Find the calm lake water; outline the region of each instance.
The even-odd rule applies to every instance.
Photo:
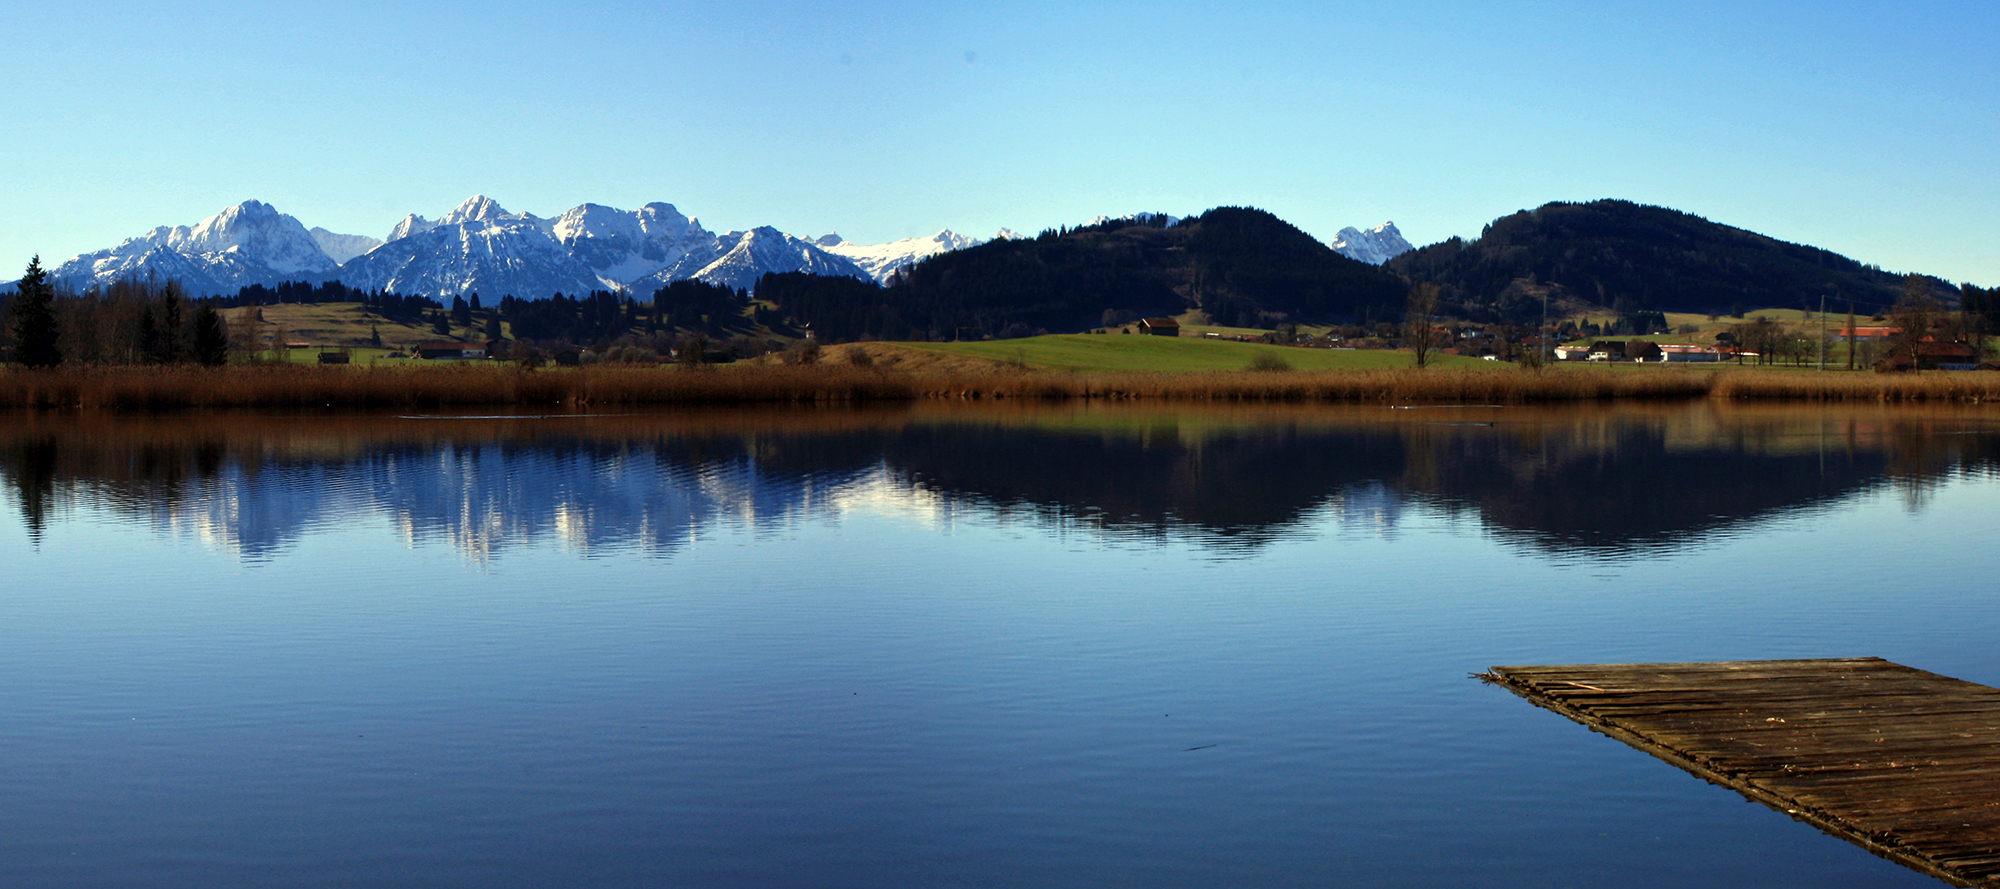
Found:
[[[1090,406],[500,418],[305,416],[106,418],[0,414],[0,886],[14,887],[213,886],[1075,886],[1884,887],[1941,885],[1469,678],[1494,664],[1873,656],[2000,686],[2000,411],[1743,408],[1705,404],[1648,408],[1190,409]]]

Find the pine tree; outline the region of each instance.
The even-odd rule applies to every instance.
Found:
[[[226,323],[220,313],[210,304],[204,302],[197,311],[193,321],[194,329],[192,350],[194,360],[204,366],[213,367],[228,363],[228,335]]]
[[[18,285],[18,293],[13,302],[16,361],[28,367],[45,368],[60,364],[63,358],[57,343],[59,332],[53,309],[53,288],[47,281],[46,272],[40,267],[38,254],[32,259]]]
[[[177,281],[169,280],[163,288],[159,329],[159,347],[158,362],[168,364],[179,363],[187,359],[185,334],[184,301]]]

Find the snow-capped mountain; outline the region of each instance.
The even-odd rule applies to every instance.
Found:
[[[369,236],[338,234],[317,226],[309,230],[309,234],[326,254],[337,263],[344,263],[381,245],[383,241]]]
[[[112,248],[75,256],[50,273],[52,278],[81,290],[124,278],[152,276],[180,280],[183,286],[196,293],[232,292],[244,285],[321,277],[339,267],[298,220],[252,199],[214,215],[194,226],[159,227]]]
[[[693,277],[722,254],[716,236],[701,227],[698,220],[682,214],[671,204],[655,202],[630,212],[588,203],[567,211],[554,221],[551,235],[608,287],[626,286],[666,271],[669,281]]]
[[[1353,259],[1379,266],[1396,256],[1415,249],[1401,234],[1393,222],[1386,222],[1364,232],[1350,226],[1340,230],[1330,245],[1335,251]]]
[[[444,298],[475,293],[526,298],[624,288],[642,298],[671,281],[696,279],[746,290],[768,272],[802,272],[877,280],[921,257],[980,243],[952,232],[880,245],[852,245],[828,235],[826,246],[765,227],[716,235],[667,203],[651,203],[633,211],[586,203],[551,219],[509,211],[485,195],[475,195],[435,220],[411,213],[395,225],[384,240],[313,229],[259,201],[247,201],[193,226],[163,227],[109,249],[78,256],[51,272],[51,277],[79,290],[133,276],[178,280],[191,295],[232,294],[245,285],[337,279],[351,287]]]
[[[529,214],[510,214],[486,196],[476,194],[434,224],[412,215],[403,222],[419,221],[420,225],[399,225],[389,241],[341,266],[336,276],[348,287],[441,297],[480,293],[492,298],[509,294],[523,298],[541,298],[556,293],[578,295],[605,288],[588,267],[549,234],[553,224]]]
[[[668,203],[651,203],[633,212],[595,204],[580,205],[553,219],[510,213],[490,198],[479,194],[435,221],[411,214],[398,224],[385,244],[343,265],[337,275],[349,286],[442,297],[472,293],[538,298],[558,292],[571,295],[622,287],[642,297],[672,281],[694,279],[747,290],[766,272],[804,271],[816,274],[870,277],[859,265],[769,227],[715,235]]]
[[[733,231],[715,237],[715,256],[691,273],[684,273],[697,253],[670,268],[635,282],[634,291],[649,292],[671,281],[689,277],[718,285],[748,289],[765,273],[803,272],[823,276],[843,276],[871,279],[871,275],[853,261],[820,248],[811,242],[766,226],[746,231]]]
[[[852,244],[832,233],[813,240],[813,244],[826,251],[846,258],[858,265],[879,282],[884,282],[897,270],[933,255],[963,249],[981,244],[982,240],[955,233],[947,229],[929,237],[904,239],[873,245]],[[1003,229],[998,238],[1012,234]]]
[[[393,227],[386,238],[385,242],[392,242],[411,235],[427,232],[435,228],[439,224],[414,214],[409,214]]]

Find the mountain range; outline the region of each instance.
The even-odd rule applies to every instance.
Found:
[[[746,290],[768,272],[797,272],[881,282],[922,259],[987,243],[946,229],[931,236],[870,245],[852,244],[834,233],[807,240],[767,226],[715,234],[668,203],[650,203],[631,211],[586,203],[552,218],[510,212],[486,196],[476,195],[437,219],[408,214],[382,239],[312,228],[258,200],[244,201],[193,226],[159,227],[113,247],[75,256],[49,272],[54,281],[80,291],[128,278],[174,279],[194,295],[232,294],[244,286],[337,280],[351,287],[441,298],[478,293],[532,298],[621,288],[643,295],[670,282],[690,279]],[[1409,247],[1390,223],[1366,233],[1342,230],[1352,249],[1335,244],[1338,251],[1377,265]],[[995,238],[1020,238],[1004,228]]]

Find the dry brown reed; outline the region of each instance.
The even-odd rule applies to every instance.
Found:
[[[1962,404],[2000,404],[2000,373],[1977,371],[1930,372],[1920,373],[1760,372],[1745,371],[1719,374],[1713,396],[1738,401],[1857,402]]]
[[[1393,404],[1406,403],[1524,404],[1597,401],[1650,401],[1713,398],[1742,401],[1993,403],[2000,400],[2000,374],[1972,372],[1885,375],[1737,369],[1636,369],[1564,368],[1533,372],[1508,368],[1196,373],[1089,373],[1023,372],[1017,369],[913,373],[844,365],[772,365],[696,370],[673,367],[624,367],[542,370],[484,366],[370,368],[334,367],[114,367],[0,372],[0,407],[133,410],[315,407],[433,409],[504,405],[574,410],[616,405],[843,404],[941,399],[1144,399],[1209,402]]]
[[[565,409],[624,404],[803,403],[905,400],[915,397],[905,381],[859,369],[770,367],[746,373],[658,368],[600,368],[534,371],[480,366],[391,368],[298,367],[206,367],[94,368],[47,371],[16,371],[0,375],[0,407],[73,407],[120,410],[276,407],[398,408],[439,408],[500,405],[544,406]]]

